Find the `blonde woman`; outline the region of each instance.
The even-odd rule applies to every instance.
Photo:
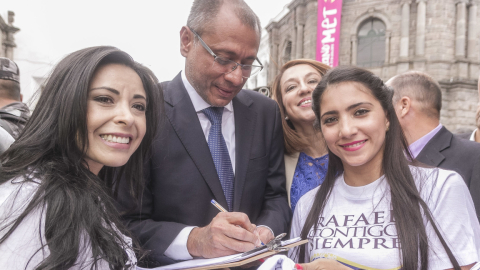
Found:
[[[311,100],[312,92],[330,67],[318,61],[307,59],[298,59],[287,62],[281,69],[272,86],[273,96],[279,105],[282,116],[282,121],[285,144],[285,167],[289,203],[293,212],[296,204],[302,195],[322,183],[328,167],[328,157],[327,150],[320,132],[314,128],[315,115],[311,107]]]

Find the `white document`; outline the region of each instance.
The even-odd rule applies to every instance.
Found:
[[[246,253],[241,253],[227,256],[209,259],[196,259],[185,261],[178,263],[160,267],[154,268],[153,270],[177,270],[193,268],[206,266],[219,265],[229,263],[236,262],[252,257],[265,252],[270,251],[266,248],[247,255],[243,255]],[[290,239],[285,241],[281,241],[281,246],[285,246],[299,241],[302,239],[299,236],[298,238]],[[147,270],[146,268],[137,267],[138,270]],[[148,270],[152,270],[152,269],[148,269]]]

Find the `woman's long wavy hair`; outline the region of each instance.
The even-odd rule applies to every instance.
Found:
[[[309,59],[295,59],[297,60],[292,60],[286,63],[281,67],[280,72],[276,77],[273,83],[271,88],[273,93],[273,99],[278,103],[280,110],[282,118],[282,125],[284,137],[285,154],[291,154],[295,152],[299,152],[303,150],[309,146],[309,143],[296,132],[292,123],[285,119],[286,115],[286,111],[285,107],[283,103],[283,93],[281,87],[281,80],[283,75],[286,70],[294,66],[301,65],[305,64],[310,66],[316,70],[322,77],[331,67],[322,63],[321,62]]]
[[[408,145],[397,117],[392,102],[393,91],[385,85],[381,79],[369,71],[356,67],[337,67],[327,72],[312,94],[313,108],[316,116],[316,126],[320,128],[320,116],[322,97],[324,93],[330,86],[348,82],[355,82],[364,85],[380,103],[390,123],[388,132],[386,133],[384,153],[381,170],[390,186],[391,194],[391,205],[399,240],[401,244],[400,253],[402,260],[402,269],[415,270],[420,269],[424,270],[428,269],[429,244],[424,222],[424,218],[430,223],[439,238],[453,265],[455,270],[460,270],[460,266],[442,236],[425,201],[421,198],[409,167],[409,160],[413,160],[408,149]],[[317,192],[311,209],[301,232],[302,239],[306,239],[310,230],[318,228],[318,221],[322,214],[334,186],[335,180],[344,170],[342,160],[329,150],[329,158],[328,171],[324,181]],[[299,249],[299,261],[304,262],[305,258],[305,245]]]
[[[37,104],[30,119],[14,144],[0,156],[0,184],[16,178],[31,181],[36,178],[40,180],[39,187],[31,201],[17,219],[11,222],[0,221],[0,232],[5,235],[0,239],[0,244],[4,242],[27,216],[36,208],[45,213],[44,239],[43,248],[48,248],[50,254],[35,269],[67,269],[73,266],[81,252],[80,247],[90,246],[95,262],[91,267],[96,269],[98,260],[106,260],[112,269],[123,269],[128,267],[126,263],[127,255],[123,247],[127,245],[117,229],[122,233],[127,234],[120,221],[113,200],[117,193],[119,180],[125,181],[131,195],[137,199],[144,187],[143,172],[144,159],[148,154],[163,110],[162,93],[157,86],[158,81],[150,70],[137,63],[126,53],[114,47],[101,46],[83,49],[70,54],[60,61],[54,69],[41,93]],[[124,166],[116,168],[104,166],[98,176],[90,172],[84,159],[88,148],[87,125],[87,101],[89,85],[98,67],[112,63],[124,65],[134,70],[140,77],[146,93],[147,102],[146,117],[146,133],[140,145]],[[89,242],[85,243],[86,235]]]

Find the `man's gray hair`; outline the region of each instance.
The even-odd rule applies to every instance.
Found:
[[[442,95],[441,88],[437,81],[427,74],[419,71],[410,71],[396,76],[389,80],[389,84],[394,89],[393,104],[397,103],[402,97],[406,96],[422,104],[421,111],[430,117],[439,119],[442,105]]]
[[[260,38],[262,29],[260,21],[257,15],[253,11],[245,2],[244,0],[194,0],[187,22],[187,26],[195,31],[201,36],[206,29],[215,18],[224,4],[232,5],[234,12],[243,24],[248,26],[257,31]]]

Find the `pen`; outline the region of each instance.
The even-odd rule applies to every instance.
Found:
[[[224,212],[228,212],[227,210],[223,208],[220,204],[213,199],[212,198],[211,202],[219,211]],[[260,240],[262,246],[266,244],[263,243],[263,241]]]
[[[212,198],[211,202],[219,211],[224,212],[228,212],[227,210],[223,208],[220,204],[213,199]]]

